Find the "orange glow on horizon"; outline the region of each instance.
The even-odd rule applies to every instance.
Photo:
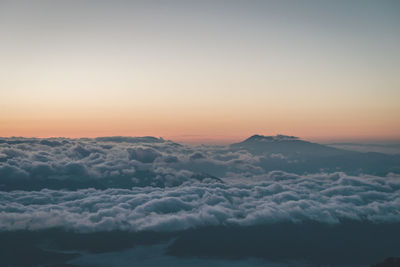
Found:
[[[374,123],[359,122],[355,124],[353,120],[334,124],[331,119],[329,124],[322,121],[309,121],[273,120],[269,123],[261,120],[247,121],[225,120],[216,116],[212,118],[197,118],[192,121],[182,118],[171,119],[160,122],[154,119],[113,118],[71,118],[67,119],[47,118],[34,118],[4,119],[0,120],[0,136],[5,137],[17,136],[26,137],[37,137],[41,138],[56,137],[78,138],[87,137],[91,138],[103,136],[154,136],[178,142],[192,144],[227,144],[240,141],[254,134],[271,135],[281,134],[297,136],[302,139],[316,142],[353,141],[395,141],[400,140],[399,127],[393,123],[391,128],[383,128],[378,124],[383,123],[378,120]]]
[[[74,2],[46,1],[40,4],[7,1],[0,7],[0,28],[2,33],[0,56],[0,136],[48,137],[53,136],[78,137],[115,136],[157,136],[188,143],[225,143],[241,140],[255,133],[269,135],[281,133],[321,142],[332,140],[400,140],[400,53],[399,16],[390,6],[376,3],[349,9],[349,3],[337,4],[343,12],[331,12],[330,5],[321,4],[321,16],[314,14],[317,3],[309,3],[309,8],[295,9],[287,13],[289,6],[283,3],[253,3],[245,8],[239,3],[220,6],[200,1],[193,1],[204,8],[162,8],[147,2],[120,5],[106,1],[79,9]],[[269,6],[282,5],[282,9],[274,9]]]

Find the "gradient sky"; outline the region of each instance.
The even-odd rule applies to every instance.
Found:
[[[47,137],[51,136],[82,137],[117,135],[143,136],[149,135],[187,142],[228,142],[241,139],[255,133],[270,135],[279,133],[293,135],[316,141],[342,140],[400,140],[400,1],[140,1],[0,1],[0,136],[12,136]]]

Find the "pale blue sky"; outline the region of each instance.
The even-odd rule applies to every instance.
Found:
[[[273,134],[279,132],[317,139],[400,139],[400,1],[0,1],[0,121],[3,125],[0,135],[48,136],[151,135],[173,137],[198,135],[206,139],[238,138],[255,132]]]

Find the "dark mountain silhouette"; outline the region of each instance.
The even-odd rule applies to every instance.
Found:
[[[251,153],[260,156],[260,166],[267,171],[280,170],[297,173],[308,173],[323,172],[342,171],[351,174],[358,174],[363,173],[377,175],[386,175],[389,173],[400,173],[400,155],[394,155],[372,152],[365,152],[367,153],[346,150],[310,142],[302,140],[297,137],[282,135],[270,136],[254,135],[243,141],[230,145],[230,149],[235,151],[240,150],[246,150]]]
[[[245,149],[253,153],[259,154],[268,153],[281,153],[287,155],[316,154],[314,153],[327,153],[331,155],[341,153],[344,151],[342,150],[319,144],[301,140],[298,137],[282,135],[271,136],[253,135],[247,139],[242,142],[233,144],[230,147],[234,149]]]
[[[372,264],[371,267],[399,267],[400,265],[400,258],[397,258],[391,257],[384,260],[385,261],[376,264]]]

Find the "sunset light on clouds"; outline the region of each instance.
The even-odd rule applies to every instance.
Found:
[[[292,267],[328,266],[333,267],[400,267],[400,0],[0,0],[0,266],[27,267],[133,267]]]

